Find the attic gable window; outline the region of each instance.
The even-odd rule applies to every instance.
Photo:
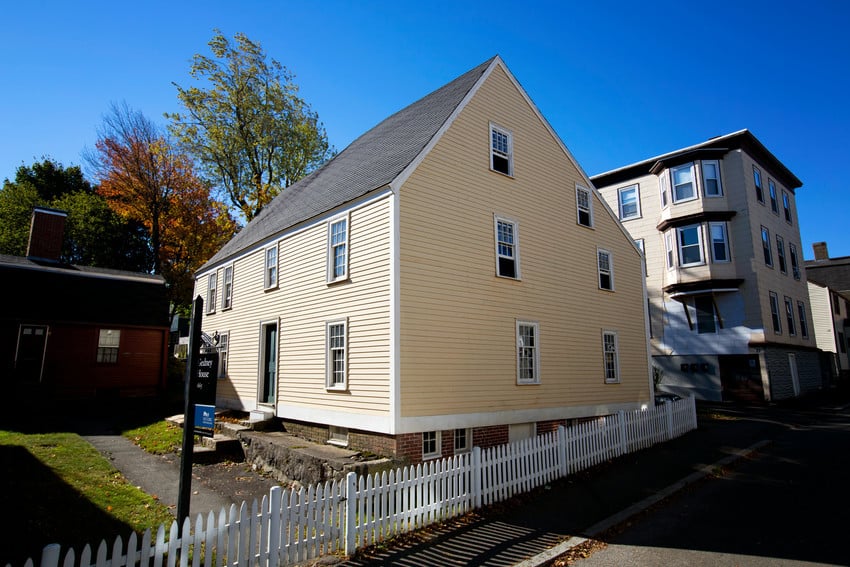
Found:
[[[593,219],[592,202],[590,190],[577,184],[576,187],[577,217],[577,224],[588,227],[593,227]]]
[[[516,279],[520,278],[519,265],[519,254],[518,227],[517,223],[508,219],[496,216],[495,218],[496,258],[496,269],[497,276]]]
[[[512,153],[512,136],[510,132],[506,130],[491,124],[490,128],[491,138],[491,161],[490,166],[492,170],[509,176],[513,176]]]
[[[349,270],[348,263],[348,216],[335,219],[329,222],[328,229],[328,269],[327,282],[331,283],[348,279]]]

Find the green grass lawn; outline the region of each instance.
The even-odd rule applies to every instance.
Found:
[[[106,539],[110,547],[115,537],[120,535],[124,541],[133,531],[141,533],[149,527],[156,528],[162,523],[170,523],[173,519],[166,506],[128,483],[118,471],[86,441],[74,433],[26,433],[0,430],[0,476],[4,489],[0,493],[0,508],[3,512],[0,522],[0,566],[9,563],[17,567],[29,556],[38,564],[43,546],[52,543],[60,543],[65,551],[69,545],[79,554],[84,544],[89,543],[95,548],[101,539]]]
[[[163,420],[159,420],[149,424],[122,431],[122,435],[128,438],[147,452],[154,454],[164,454],[177,451],[182,447],[183,433],[183,428]]]

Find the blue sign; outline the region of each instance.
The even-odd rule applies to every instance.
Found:
[[[196,404],[195,409],[194,430],[195,434],[208,437],[212,437],[214,434],[215,418],[215,405],[206,405]]]

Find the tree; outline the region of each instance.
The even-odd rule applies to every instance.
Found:
[[[210,89],[195,87],[183,88],[175,83],[185,113],[166,114],[172,121],[170,129],[185,149],[196,158],[209,180],[223,189],[232,205],[249,221],[278,193],[323,163],[331,154],[326,133],[316,114],[300,96],[292,75],[276,60],[266,61],[266,54],[259,45],[240,33],[234,35],[235,46],[216,29],[215,35],[209,43],[213,56],[194,55],[190,71],[192,79],[208,81]]]
[[[170,298],[175,308],[190,302],[192,292],[190,283],[195,271],[235,233],[236,225],[223,204],[211,198],[209,186],[195,174],[193,161],[187,155],[178,151],[155,125],[141,113],[123,105],[113,105],[106,116],[96,144],[96,153],[87,156],[99,180],[98,193],[104,197],[111,208],[125,219],[141,223],[147,231],[154,272],[163,275],[169,285]]]
[[[22,256],[26,254],[32,211],[35,206],[44,206],[65,211],[67,215],[61,259],[67,263],[136,271],[150,270],[150,260],[146,252],[147,246],[143,227],[126,222],[109,208],[104,199],[95,193],[94,187],[85,179],[79,166],[66,167],[48,158],[28,166],[22,165],[17,169],[14,181],[6,179],[0,192],[0,253]]]

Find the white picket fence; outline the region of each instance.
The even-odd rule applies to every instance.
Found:
[[[149,528],[140,539],[133,533],[125,543],[117,536],[111,547],[103,540],[94,553],[87,544],[78,558],[72,548],[62,558],[59,544],[45,546],[39,567],[87,567],[177,567],[249,567],[282,567],[340,551],[350,556],[355,550],[506,499],[629,452],[633,452],[682,435],[698,426],[693,397],[659,406],[602,417],[511,444],[485,449],[475,448],[469,453],[363,477],[350,472],[344,479],[292,491],[275,487],[260,501],[220,510],[219,514],[198,515],[194,523],[187,517],[180,531],[178,521],[172,522],[166,539],[166,525],[160,525],[154,536]],[[35,566],[31,558],[24,567]]]

